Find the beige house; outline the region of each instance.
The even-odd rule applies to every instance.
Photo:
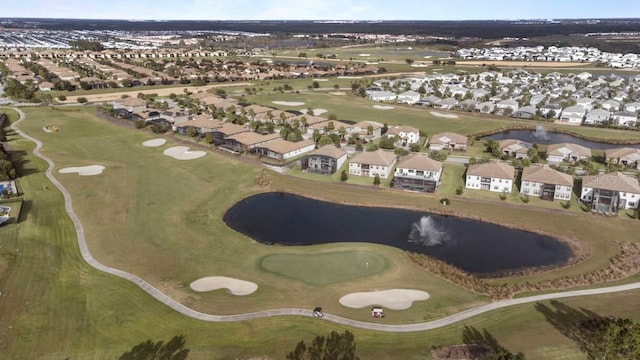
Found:
[[[605,150],[605,157],[607,162],[611,161],[615,164],[618,164],[627,167],[634,167],[640,170],[640,149],[634,148],[630,148],[627,147],[623,148],[609,149]]]
[[[425,154],[414,153],[404,157],[399,161],[395,171],[393,180],[391,186],[400,189],[425,192],[435,192],[439,184],[443,166],[441,162],[431,159]]]
[[[297,142],[290,142],[283,139],[278,139],[266,142],[255,147],[257,153],[267,157],[282,161],[313,151],[315,148],[315,142],[312,140],[305,140]]]
[[[113,100],[113,110],[121,109],[125,109],[131,113],[144,111],[146,109],[147,105],[146,101],[142,99],[135,97],[131,97],[120,100]]]
[[[431,138],[429,142],[429,149],[434,151],[451,150],[461,150],[463,151],[467,149],[467,142],[468,140],[466,136],[461,135],[449,132],[443,132],[445,133],[434,134]]]
[[[357,176],[374,177],[377,175],[381,178],[387,178],[390,176],[397,159],[396,155],[393,153],[379,149],[371,152],[363,152],[358,154],[352,158],[349,164],[349,174]]]
[[[323,175],[330,175],[336,172],[344,163],[347,159],[347,152],[338,148],[333,144],[329,144],[322,147],[311,152],[307,158],[305,171]]]
[[[547,165],[532,165],[523,169],[520,191],[521,195],[529,195],[538,196],[543,199],[548,200],[570,200],[573,186],[573,176],[558,171],[551,168]]]
[[[507,139],[498,141],[499,147],[502,153],[508,156],[513,157],[517,159],[524,159],[529,157],[528,152],[531,147],[531,144],[515,139]]]

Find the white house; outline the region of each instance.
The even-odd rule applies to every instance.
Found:
[[[547,150],[547,161],[550,163],[559,163],[565,161],[573,163],[582,160],[587,159],[591,157],[591,149],[585,147],[577,144],[569,143],[561,143],[555,144],[548,145]]]
[[[500,110],[504,112],[509,110],[511,114],[515,113],[518,110],[519,106],[518,102],[514,100],[506,99],[508,100],[503,100],[499,102],[495,105],[499,112]]]
[[[398,103],[413,104],[417,103],[420,99],[421,95],[418,92],[411,90],[405,92],[398,95],[397,96],[396,100]]]
[[[349,164],[349,174],[357,176],[374,177],[377,175],[381,178],[388,178],[397,160],[396,154],[389,152],[380,149],[372,152],[363,152],[358,154],[352,158]]]
[[[492,161],[492,162],[470,165],[467,171],[465,186],[469,189],[484,190],[495,192],[511,192],[514,178],[514,167],[504,162]]]
[[[487,101],[488,102],[483,102],[476,105],[475,109],[480,112],[483,113],[492,113],[495,109],[495,105],[493,102]]]
[[[400,160],[394,174],[394,178],[391,185],[396,188],[415,191],[430,192],[435,192],[440,182],[440,178],[442,173],[442,163],[432,159],[425,154],[414,153],[404,157]]]
[[[521,188],[520,193],[524,195],[534,195],[547,200],[570,200],[573,186],[573,180],[572,176],[558,171],[551,168],[547,165],[532,165],[523,169],[521,180]]]
[[[386,134],[387,136],[392,137],[396,139],[396,143],[400,143],[401,147],[410,144],[418,143],[420,139],[420,130],[416,128],[409,126],[394,126],[389,128]]]
[[[562,107],[560,105],[554,104],[546,104],[539,108],[542,115],[548,118],[554,118],[559,119],[561,115],[562,111]]]
[[[606,110],[602,109],[594,109],[588,112],[587,113],[584,122],[586,124],[601,124],[601,123],[609,120],[610,116],[610,112]]]
[[[367,91],[366,94],[369,98],[375,101],[384,102],[392,101],[396,100],[397,96],[395,93],[387,91]]]
[[[632,102],[624,105],[624,110],[630,112],[636,112],[640,111],[640,102]]]
[[[329,144],[322,147],[309,153],[307,160],[307,167],[305,170],[308,172],[324,175],[331,175],[341,168],[344,163],[347,159],[347,152],[338,148],[333,144]]]
[[[580,125],[582,122],[587,110],[584,107],[575,105],[577,106],[571,106],[566,108],[562,110],[559,121],[564,122],[571,124]]]
[[[581,201],[590,204],[592,211],[601,212],[616,213],[620,209],[638,209],[638,205],[640,201],[640,186],[637,179],[623,174],[619,172],[589,176],[584,176],[582,180]]]
[[[635,126],[637,123],[638,117],[637,113],[628,111],[619,111],[611,115],[611,119],[614,124],[618,125],[631,126]]]

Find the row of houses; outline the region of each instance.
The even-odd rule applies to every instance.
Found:
[[[378,79],[364,92],[373,101],[391,102],[465,111],[474,111],[527,119],[539,116],[570,124],[598,124],[606,121],[623,126],[637,126],[640,109],[640,76],[632,75],[596,75],[586,72],[575,74],[565,74],[555,73],[543,74],[522,70],[515,70],[508,72],[487,71],[476,74],[436,74],[395,79]]]

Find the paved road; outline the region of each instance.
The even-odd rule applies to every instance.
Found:
[[[242,321],[267,317],[288,315],[305,316],[312,316],[312,309],[283,308],[243,314],[229,315],[215,315],[199,312],[183,305],[170,298],[139,277],[121,270],[106,266],[95,259],[88,249],[82,224],[73,209],[71,195],[53,175],[54,162],[40,153],[43,143],[23,132],[16,126],[25,119],[24,113],[15,107],[21,118],[12,124],[11,128],[21,136],[35,143],[34,155],[46,161],[48,165],[46,176],[63,194],[66,211],[73,223],[77,236],[78,243],[83,259],[91,266],[100,271],[131,281],[157,300],[184,315],[195,319],[212,322],[223,322]],[[491,303],[480,306],[430,322],[402,325],[394,325],[357,321],[325,313],[324,321],[330,321],[340,324],[358,328],[389,332],[409,332],[430,330],[450,325],[483,313],[506,307],[552,299],[603,294],[640,289],[640,282],[625,285],[585,290],[580,290],[546,294]]]

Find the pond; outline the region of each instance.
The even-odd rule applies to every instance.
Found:
[[[640,144],[616,144],[592,141],[583,139],[569,134],[543,131],[542,133],[538,130],[517,129],[519,130],[510,130],[482,137],[481,140],[491,140],[517,139],[528,143],[547,144],[570,143],[574,143],[595,150],[602,150],[625,147],[640,148]],[[638,135],[638,140],[640,143],[640,132]]]
[[[320,201],[286,193],[265,193],[252,196],[242,200],[229,209],[224,216],[224,222],[233,229],[246,235],[261,243],[273,245],[309,245],[344,242],[364,242],[393,246],[403,250],[429,255],[474,274],[487,274],[518,270],[526,268],[559,265],[565,264],[573,254],[568,245],[550,237],[474,220],[401,209],[343,205]]]

